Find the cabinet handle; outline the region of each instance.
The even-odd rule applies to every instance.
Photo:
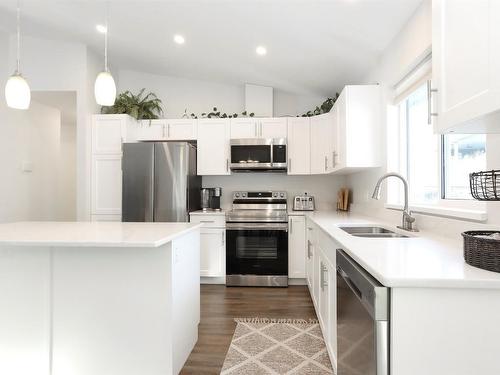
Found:
[[[332,165],[334,169],[336,166],[336,158],[337,154],[334,150],[332,153]]]
[[[290,216],[290,220],[289,225],[290,229],[288,230],[290,230],[290,234],[294,233],[293,232],[293,220]]]
[[[324,164],[325,162],[324,169],[326,173],[327,170],[328,158],[326,155],[324,158]]]
[[[167,124],[168,128],[167,129],[167,138],[170,138],[170,124]]]
[[[200,220],[200,223],[215,223],[215,221],[211,220]]]
[[[428,110],[428,124],[431,125],[432,125],[432,117],[434,116],[438,116],[438,113],[432,112],[432,94],[437,92],[438,91],[437,89],[433,89],[431,85],[431,80],[428,80],[427,83],[427,90]]]
[[[328,271],[327,267],[321,262],[321,282],[321,289],[324,290],[324,288],[328,286],[328,282],[326,280],[325,275]]]
[[[225,246],[225,239],[224,232],[222,232],[221,235],[221,246]]]
[[[311,242],[309,240],[307,243],[307,256],[309,260],[311,257],[311,249],[310,251],[311,246]]]
[[[163,125],[162,128],[162,138],[166,138],[166,125]]]
[[[258,125],[256,121],[254,124],[254,133],[255,137],[258,137]]]
[[[229,172],[229,159],[226,159],[226,171]]]

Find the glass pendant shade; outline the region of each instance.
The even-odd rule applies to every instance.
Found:
[[[94,89],[95,96],[97,104],[104,106],[110,106],[114,105],[116,97],[116,87],[114,79],[109,71],[104,71],[99,73],[96,79]]]
[[[16,71],[8,80],[5,87],[5,96],[8,107],[16,109],[22,109],[24,110],[29,108],[30,102],[31,97],[30,88],[26,80]]]

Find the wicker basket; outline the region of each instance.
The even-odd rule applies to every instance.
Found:
[[[482,201],[496,201],[500,200],[500,170],[493,170],[489,171],[485,171],[472,173],[469,175],[471,195],[476,199]]]
[[[477,237],[480,236],[490,235],[494,233],[498,233],[498,231],[469,231],[461,233],[464,239],[464,258],[467,264],[483,269],[496,272],[500,272],[500,240]]]

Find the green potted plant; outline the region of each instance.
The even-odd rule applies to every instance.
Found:
[[[101,113],[106,114],[127,114],[133,117],[137,120],[151,120],[160,118],[163,114],[162,102],[155,94],[151,92],[146,95],[143,95],[145,90],[144,88],[136,95],[132,94],[129,90],[123,92],[118,95],[113,106],[105,106],[101,107]]]

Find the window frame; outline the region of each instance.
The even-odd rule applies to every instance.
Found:
[[[409,196],[409,207],[412,212],[436,216],[448,217],[482,222],[487,220],[486,203],[470,199],[446,198],[445,143],[445,135],[441,134],[437,140],[439,149],[437,162],[438,166],[439,197],[436,201],[423,204],[412,202],[412,195]],[[404,96],[394,97],[393,102],[391,106],[396,108],[397,119],[395,123],[397,127],[397,137],[399,144],[391,150],[391,145],[388,144],[387,151],[387,169],[389,172],[389,164],[398,166],[398,172],[404,174],[408,180],[410,167],[409,148],[409,136],[408,105],[407,98],[417,90],[421,88],[424,84],[429,85],[431,80],[427,80],[413,86],[411,91],[407,92]],[[397,203],[393,200],[389,201],[388,193],[386,195],[385,208],[400,210],[403,208],[401,192],[397,196]],[[404,130],[401,122],[401,111],[400,104],[405,100],[406,124]],[[396,157],[400,160],[388,160],[392,157]],[[386,186],[386,194],[389,189],[389,182]],[[432,122],[426,126],[433,126]],[[404,153],[401,152],[402,148],[405,149]],[[385,137],[389,143],[389,137]],[[390,131],[388,124],[388,134]],[[402,170],[403,164],[405,171]],[[401,137],[405,137],[404,141]],[[401,160],[404,156],[405,160]]]

